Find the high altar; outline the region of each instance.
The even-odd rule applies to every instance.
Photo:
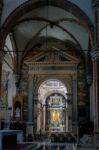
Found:
[[[66,109],[67,105],[66,101],[64,97],[65,96],[63,96],[60,94],[56,94],[58,93],[54,94],[53,94],[47,98],[46,104],[47,106],[47,119],[48,117],[47,121],[48,131],[51,133],[62,133],[66,132],[66,120],[67,122],[66,118],[67,112],[67,107]]]

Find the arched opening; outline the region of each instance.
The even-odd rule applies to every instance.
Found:
[[[22,118],[18,120],[26,123],[27,130],[27,134],[33,133],[33,137],[37,133],[41,133],[43,134],[56,132],[54,133],[66,132],[77,133],[78,125],[90,120],[89,109],[90,105],[89,92],[89,86],[86,79],[87,78],[87,74],[90,75],[91,71],[89,68],[90,60],[89,56],[89,52],[94,43],[92,34],[93,30],[92,31],[93,26],[90,20],[84,12],[77,6],[71,2],[67,1],[62,2],[61,0],[50,1],[48,4],[45,0],[39,1],[28,1],[21,5],[15,10],[10,14],[3,24],[0,37],[2,37],[2,42],[1,46],[4,51],[5,59],[7,55],[7,60],[2,60],[4,69],[6,68],[6,66],[10,68],[10,72],[15,74],[16,78],[14,80],[14,75],[10,73],[10,77],[8,91],[8,97],[6,94],[6,88],[3,94],[2,90],[1,96],[2,100],[7,97],[10,108],[11,107],[15,109],[11,115],[17,118],[19,117]],[[22,103],[16,103],[12,106],[13,100],[13,96],[20,94],[27,98],[26,101],[22,99]],[[70,97],[72,92],[72,104]],[[67,83],[70,85],[70,89],[68,88]],[[2,52],[2,57],[3,59],[3,50]],[[44,82],[41,84],[42,80]],[[93,104],[92,109],[93,111]]]
[[[38,107],[37,124],[37,130],[38,134],[43,134],[47,132],[49,134],[54,132],[55,133],[62,133],[69,132],[70,129],[69,124],[69,116],[72,111],[69,104],[71,104],[70,103],[67,96],[68,94],[68,90],[66,86],[59,80],[55,79],[49,79],[45,81],[44,81],[40,86],[38,90],[38,102],[37,107]]]

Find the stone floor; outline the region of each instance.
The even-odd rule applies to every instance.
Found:
[[[24,144],[20,144],[9,146],[8,146],[2,150],[19,150],[24,149],[30,145],[30,143],[22,143]]]
[[[3,150],[99,150],[99,149],[96,149],[94,145],[78,145],[78,147],[76,143],[74,144],[70,143],[72,144],[60,143],[54,143],[40,142],[34,142],[32,143],[27,143],[19,144],[14,146],[10,146]]]

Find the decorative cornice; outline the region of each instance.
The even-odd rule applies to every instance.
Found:
[[[99,59],[99,48],[97,48],[91,51],[91,57],[93,61]]]

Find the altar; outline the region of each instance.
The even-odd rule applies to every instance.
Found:
[[[22,143],[23,141],[23,131],[19,130],[0,130],[0,150],[4,150],[2,149],[8,145]]]
[[[46,102],[47,108],[47,112],[46,114],[47,118],[47,122],[48,132],[54,134],[52,133],[56,134],[54,133],[59,134],[57,133],[61,134],[60,133],[64,134],[67,130],[66,125],[66,123],[68,123],[67,119],[66,121],[67,109],[66,101],[64,96],[58,93],[56,93],[51,95],[47,98]]]

